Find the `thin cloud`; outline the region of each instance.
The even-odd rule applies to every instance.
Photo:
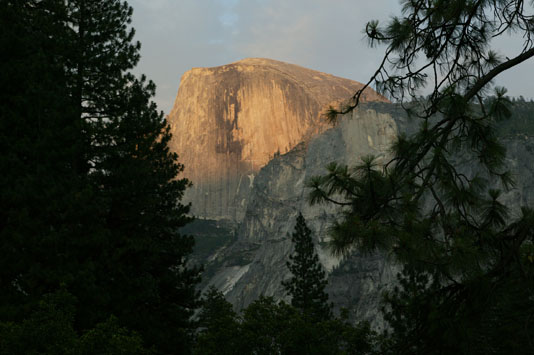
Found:
[[[366,81],[374,71],[383,54],[383,48],[368,48],[362,32],[367,21],[373,19],[386,20],[392,15],[401,13],[398,0],[357,1],[353,0],[198,0],[129,0],[134,9],[133,25],[137,30],[137,37],[142,43],[142,59],[136,72],[145,73],[156,82],[158,88],[156,100],[160,109],[169,112],[174,102],[181,75],[190,68],[222,65],[247,57],[265,57],[285,61],[362,82]],[[532,97],[534,90],[534,81],[524,80],[526,73],[534,73],[534,62],[530,61],[508,72],[496,84],[508,86],[510,95]],[[513,39],[495,42],[504,55],[513,56]]]

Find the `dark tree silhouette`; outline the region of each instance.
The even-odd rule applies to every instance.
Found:
[[[331,307],[328,301],[328,295],[325,291],[325,287],[327,283],[326,275],[320,263],[314,247],[311,230],[307,226],[304,217],[299,212],[291,239],[294,245],[294,252],[289,258],[287,265],[292,275],[290,279],[283,282],[283,286],[291,297],[291,305],[316,319],[323,320],[331,318]]]
[[[133,41],[134,30],[130,28],[132,9],[124,0],[86,0],[4,1],[0,2],[2,29],[0,34],[2,81],[0,110],[1,166],[0,245],[7,255],[0,260],[0,321],[20,321],[27,316],[26,311],[46,294],[55,292],[61,285],[78,300],[74,328],[82,332],[115,315],[120,325],[140,333],[146,343],[162,353],[188,353],[191,328],[190,318],[197,303],[198,294],[195,287],[199,279],[199,270],[187,266],[187,259],[193,248],[193,239],[178,232],[189,220],[189,206],[179,203],[190,181],[179,177],[183,167],[167,146],[171,136],[168,124],[151,99],[155,92],[155,85],[143,77],[137,79],[129,71],[138,63],[140,44]]]
[[[532,316],[534,312],[534,212],[529,208],[516,206],[514,215],[502,202],[502,191],[513,189],[513,179],[505,163],[505,151],[495,131],[495,123],[510,116],[509,101],[504,88],[495,88],[493,96],[489,96],[493,81],[499,74],[532,58],[534,53],[532,8],[523,0],[455,0],[449,1],[403,0],[403,15],[392,18],[384,28],[375,21],[369,22],[365,30],[371,44],[386,45],[385,57],[367,85],[374,83],[380,91],[404,106],[409,116],[420,123],[419,130],[411,136],[400,135],[392,147],[393,159],[381,165],[371,157],[364,158],[363,163],[353,169],[335,164],[330,165],[326,176],[313,178],[310,182],[312,203],[335,203],[345,207],[345,216],[333,226],[333,249],[342,254],[355,246],[366,252],[385,251],[403,265],[399,287],[387,296],[386,316],[394,334],[388,336],[391,353],[528,353],[534,351],[531,335],[534,331]],[[524,46],[519,53],[505,57],[491,49],[490,40],[510,32],[524,36]],[[330,111],[330,119],[335,120],[338,114],[348,112],[358,105],[363,89],[356,93],[348,106]],[[419,95],[422,88],[430,89],[430,96],[423,98]]]

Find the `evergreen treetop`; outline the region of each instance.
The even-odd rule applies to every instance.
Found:
[[[287,292],[291,297],[291,305],[307,314],[318,319],[324,320],[331,318],[331,307],[328,301],[328,294],[324,291],[327,284],[326,275],[315,251],[311,230],[307,226],[304,217],[299,212],[294,230],[291,237],[294,248],[293,254],[289,256],[289,260],[287,266],[293,276],[290,279],[282,283]]]

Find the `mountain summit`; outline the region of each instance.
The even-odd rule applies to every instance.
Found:
[[[347,100],[364,85],[358,82],[275,60],[259,58],[248,58],[230,64],[209,68],[194,68],[183,74],[173,109],[169,115],[173,136],[170,148],[180,155],[180,160],[185,166],[185,174],[195,185],[187,191],[186,200],[193,202],[193,213],[202,218],[240,220],[245,209],[244,202],[255,175],[275,154],[284,154],[300,143],[327,127],[320,115],[331,103]],[[363,101],[387,101],[369,87],[363,97]]]

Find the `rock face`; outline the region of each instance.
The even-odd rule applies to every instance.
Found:
[[[273,158],[259,173],[254,182],[243,221],[238,225],[235,241],[218,250],[206,266],[210,275],[204,286],[213,285],[225,293],[227,299],[239,309],[243,308],[261,295],[274,296],[279,299],[286,296],[280,282],[290,276],[286,264],[292,245],[288,234],[292,232],[298,212],[302,213],[314,235],[320,259],[329,274],[329,284],[327,290],[336,307],[348,307],[354,317],[364,318],[376,321],[380,294],[394,279],[395,269],[381,255],[365,256],[356,254],[344,260],[332,256],[326,247],[329,226],[333,218],[340,210],[331,205],[309,206],[305,181],[312,176],[325,173],[325,165],[334,161],[350,165],[358,164],[362,156],[372,154],[386,159],[388,148],[397,135],[399,125],[388,112],[381,112],[368,108],[361,108],[341,119],[338,125],[299,145],[287,153]]]
[[[382,102],[369,102],[342,118],[336,127],[324,125],[320,118],[321,109],[333,101],[350,97],[362,84],[285,63],[262,59],[248,59],[236,63],[214,68],[194,69],[184,74],[174,108],[170,116],[174,136],[172,146],[186,167],[186,174],[195,184],[186,197],[193,202],[193,213],[202,218],[186,232],[198,235],[196,254],[193,261],[205,265],[202,288],[215,285],[237,309],[242,309],[261,295],[282,299],[287,297],[280,283],[290,275],[286,265],[292,246],[288,234],[292,232],[297,214],[301,211],[314,235],[320,259],[328,272],[328,293],[336,308],[346,307],[353,319],[367,319],[380,329],[383,324],[379,311],[380,294],[394,284],[397,267],[383,255],[361,255],[357,253],[343,259],[333,257],[327,249],[328,229],[333,220],[341,211],[332,205],[309,205],[305,183],[312,176],[325,174],[325,165],[334,161],[351,166],[358,163],[361,157],[371,154],[387,160],[389,147],[399,132],[413,132],[418,123],[408,120],[397,106]],[[534,205],[534,137],[508,137],[504,141],[508,149],[508,163],[516,175],[517,188],[503,195],[503,202],[510,206]],[[366,101],[386,101],[370,90]]]
[[[416,124],[407,120],[401,110],[390,104],[367,104],[342,118],[338,125],[297,146],[287,153],[273,158],[258,174],[254,181],[244,218],[238,226],[233,240],[213,253],[206,264],[207,272],[203,287],[214,285],[225,293],[227,299],[238,309],[242,309],[261,295],[273,296],[278,299],[287,298],[280,282],[290,276],[286,265],[292,246],[288,234],[293,230],[297,214],[301,211],[314,235],[320,259],[328,272],[329,281],[327,291],[336,308],[345,307],[353,319],[367,319],[378,329],[384,325],[378,309],[382,293],[394,284],[398,268],[383,255],[363,255],[355,253],[343,259],[333,257],[326,246],[329,225],[340,211],[331,205],[309,205],[304,182],[312,176],[325,174],[325,165],[333,161],[351,166],[359,162],[362,156],[370,154],[387,159],[389,146],[398,132],[409,132],[415,130]],[[503,195],[503,202],[514,207],[534,204],[534,169],[530,163],[534,157],[534,138],[524,137],[505,138],[504,142],[508,150],[508,163],[516,176],[517,188]]]
[[[257,172],[277,154],[285,154],[297,145],[325,128],[321,113],[330,103],[346,100],[362,87],[360,83],[294,65],[267,59],[252,58],[213,68],[194,68],[183,75],[174,107],[169,115],[173,137],[170,148],[180,154],[180,160],[185,166],[185,174],[194,184],[188,191],[184,200],[192,202],[194,215],[214,219],[229,219],[237,222],[243,218],[246,207],[247,198]],[[364,101],[387,101],[369,88],[363,98]]]

